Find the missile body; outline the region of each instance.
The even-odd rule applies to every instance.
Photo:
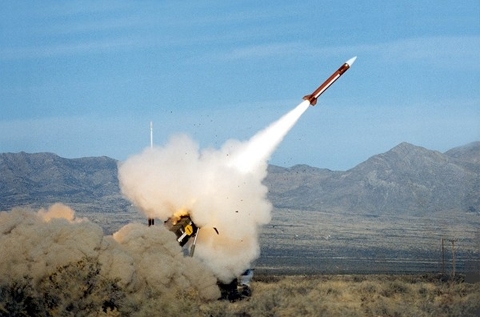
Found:
[[[355,56],[347,61],[337,70],[324,82],[311,94],[303,97],[304,100],[308,100],[312,106],[316,105],[317,101],[317,98],[333,84],[340,76],[350,68],[355,61],[357,57]]]

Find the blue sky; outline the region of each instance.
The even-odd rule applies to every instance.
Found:
[[[0,152],[53,152],[63,157],[106,156],[123,160],[149,146],[149,123],[153,120],[155,145],[162,145],[174,134],[187,133],[203,147],[219,148],[228,139],[246,140],[296,106],[347,59],[358,56],[354,66],[320,97],[317,106],[309,108],[273,155],[270,163],[286,167],[303,164],[336,170],[347,170],[376,154],[387,151],[402,141],[443,152],[451,148],[480,140],[480,1],[313,1],[67,1],[4,1],[0,5]]]

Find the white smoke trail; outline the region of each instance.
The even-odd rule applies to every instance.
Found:
[[[303,113],[307,110],[310,104],[309,101],[304,101],[295,108],[265,129],[254,136],[245,144],[245,148],[240,149],[234,154],[231,164],[244,173],[251,172],[260,164],[267,162],[277,147],[281,142],[285,136],[295,124]]]
[[[270,221],[271,203],[265,198],[268,190],[262,182],[267,172],[267,162],[278,145],[308,107],[308,101],[304,101],[277,121],[245,142],[230,140],[219,150],[209,149],[200,151],[198,145],[186,136],[175,136],[162,148],[149,148],[119,164],[119,180],[122,193],[130,200],[149,218],[155,217],[165,220],[174,215],[188,213],[196,225],[201,228],[198,238],[195,255],[209,267],[220,280],[228,282],[248,268],[259,255],[258,232],[259,228]]]

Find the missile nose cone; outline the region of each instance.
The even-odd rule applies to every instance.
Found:
[[[353,57],[347,61],[346,60],[346,64],[350,65],[349,66],[350,68],[355,61],[357,57],[358,56],[355,56]]]

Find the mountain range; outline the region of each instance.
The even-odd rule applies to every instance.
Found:
[[[410,212],[415,213],[451,210],[459,210],[473,212],[480,212],[480,142],[476,142],[452,149],[444,153],[433,151],[407,143],[401,143],[387,152],[373,156],[350,170],[344,171],[333,171],[302,165],[285,168],[270,166],[268,176],[265,182],[269,189],[270,198],[276,207],[315,210],[337,210],[370,213],[395,212]]]
[[[268,196],[274,207],[301,210],[346,211],[368,214],[393,213],[427,213],[453,210],[480,214],[480,142],[475,142],[441,153],[407,143],[402,143],[384,153],[373,156],[348,171],[335,171],[303,165],[298,165],[288,168],[270,165],[264,183],[269,189]],[[0,153],[0,210],[8,210],[16,206],[47,207],[51,203],[62,202],[80,211],[111,212],[128,209],[130,204],[120,193],[117,175],[117,161],[107,157],[94,157],[71,159],[63,158],[51,153],[20,153]]]

